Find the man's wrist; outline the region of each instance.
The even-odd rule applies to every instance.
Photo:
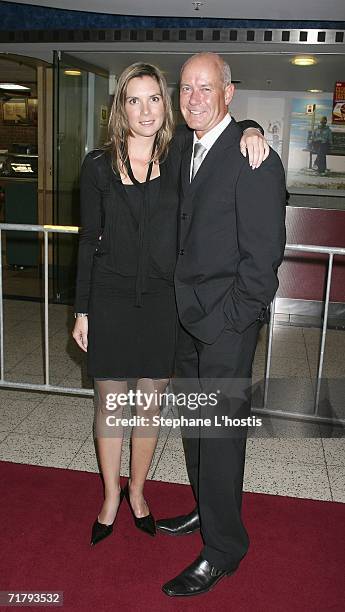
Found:
[[[74,314],[74,318],[80,318],[87,317],[88,315],[88,313],[84,313],[76,312]]]

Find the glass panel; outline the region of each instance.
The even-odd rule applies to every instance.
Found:
[[[79,65],[74,58],[62,53],[56,53],[54,61],[55,79],[55,123],[54,127],[55,141],[55,162],[54,177],[55,181],[54,216],[54,224],[79,226],[79,180],[81,164],[86,153],[104,142],[106,134],[106,118],[108,110],[108,79],[89,70],[86,65]],[[76,271],[77,247],[77,236],[58,234],[53,238],[54,300],[63,303],[73,303]]]
[[[29,59],[24,57],[22,63],[7,56],[0,58],[0,83],[8,81],[8,75],[15,75],[16,86],[11,89],[1,89],[0,98],[0,218],[1,222],[33,225],[38,223],[38,93],[36,65],[32,62],[30,66],[25,62]],[[39,234],[33,232],[11,231],[4,231],[2,236],[3,278],[3,289],[5,297],[29,299],[40,299],[42,292]],[[15,87],[25,87],[19,91]]]

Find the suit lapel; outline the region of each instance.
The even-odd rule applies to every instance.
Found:
[[[190,190],[191,186],[190,179],[190,167],[191,159],[193,148],[192,144],[184,151],[182,159],[181,170],[181,178],[182,188],[183,194]]]
[[[193,144],[184,153],[182,161],[182,185],[183,195],[189,195],[195,191],[195,190],[202,181],[209,176],[213,168],[217,167],[218,162],[223,158],[225,154],[229,156],[229,162],[230,164],[231,155],[227,150],[234,146],[239,146],[239,137],[241,134],[240,129],[233,118],[230,123],[218,138],[207,154],[200,167],[194,179],[190,183],[190,167]]]

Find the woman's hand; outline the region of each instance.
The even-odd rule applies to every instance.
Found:
[[[88,340],[88,319],[87,315],[82,317],[77,317],[76,319],[74,328],[72,332],[72,336],[80,348],[85,352],[87,352]]]
[[[259,167],[264,160],[268,157],[270,150],[269,146],[266,140],[259,130],[255,128],[247,128],[243,133],[240,143],[240,149],[243,156],[246,157],[248,151],[248,159],[249,163],[253,170]]]

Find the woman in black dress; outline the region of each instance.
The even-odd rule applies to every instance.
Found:
[[[120,502],[124,494],[130,506],[136,526],[151,535],[155,535],[155,523],[144,497],[144,485],[156,446],[159,429],[152,419],[159,414],[159,396],[165,389],[173,372],[175,345],[176,315],[173,280],[176,259],[179,188],[181,154],[191,136],[187,129],[179,130],[173,139],[173,115],[166,82],[160,70],[150,64],[136,63],[126,69],[119,79],[109,122],[110,144],[88,154],[83,162],[81,174],[81,223],[75,308],[76,318],[73,336],[81,349],[87,352],[88,375],[94,378],[95,396],[95,434],[104,485],[104,503],[92,529],[91,543],[95,544],[110,535]],[[131,475],[124,492],[120,487],[120,470],[123,430],[121,422],[123,398],[130,380],[136,380],[136,412],[137,424],[133,427],[131,439]],[[258,124],[243,121],[242,130]],[[149,401],[144,403],[138,391],[147,394]],[[138,417],[144,417],[144,424],[140,424]]]

